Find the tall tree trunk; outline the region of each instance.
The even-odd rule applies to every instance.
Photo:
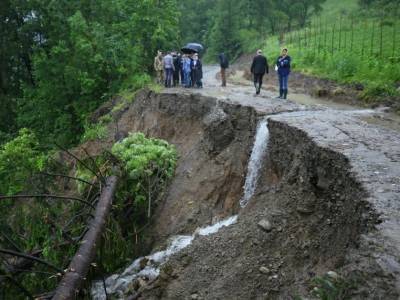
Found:
[[[75,299],[85,279],[91,264],[95,258],[97,248],[100,243],[100,239],[104,229],[107,218],[110,212],[115,191],[117,184],[117,176],[111,176],[106,179],[106,184],[101,195],[95,211],[95,216],[90,225],[88,230],[83,239],[80,247],[73,258],[66,272],[56,290],[53,300],[58,300]]]

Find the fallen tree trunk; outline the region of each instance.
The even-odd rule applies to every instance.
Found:
[[[111,176],[106,179],[106,184],[100,196],[100,199],[96,207],[95,216],[89,226],[89,228],[83,239],[80,247],[73,258],[66,272],[56,290],[53,299],[54,300],[75,299],[85,279],[91,264],[95,258],[97,247],[105,226],[111,207],[117,183],[117,176]]]

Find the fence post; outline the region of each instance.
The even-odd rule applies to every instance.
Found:
[[[315,55],[315,54],[317,46],[317,23],[315,20],[314,29],[314,50],[313,48],[314,52],[314,57]]]
[[[322,27],[321,21],[321,17],[319,17],[319,23],[318,38],[318,56],[320,53],[321,43]]]
[[[383,45],[383,20],[381,17],[380,24],[380,56],[382,59]]]
[[[301,50],[301,46],[300,31],[302,29],[297,30],[298,45],[300,50]]]
[[[335,24],[336,26],[335,22],[332,28],[332,32],[331,43],[331,53],[333,56],[334,50],[334,42],[335,28]]]
[[[397,28],[396,24],[397,26],[396,20],[393,25],[393,34],[392,32],[393,38],[393,42],[392,53],[392,57],[396,56],[395,55],[396,43],[396,26]]]
[[[324,47],[323,45],[324,49],[324,53],[326,51],[327,47],[327,18],[325,21],[324,36]]]
[[[352,15],[351,22],[351,40],[350,51],[354,50],[353,49],[354,33],[354,20]]]
[[[338,50],[340,53],[341,49],[341,42],[342,26],[342,14],[340,15],[339,26],[339,39]]]
[[[347,49],[347,34],[346,21],[344,24],[344,51],[348,50]]]
[[[373,20],[372,22],[372,30],[371,43],[370,56],[373,56],[373,50],[374,42],[375,28],[375,24]]]
[[[362,26],[362,38],[361,51],[361,55],[363,59],[364,56],[364,50],[365,32],[367,31],[368,27],[367,23],[365,21],[364,24]]]

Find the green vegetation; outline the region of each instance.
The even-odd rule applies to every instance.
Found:
[[[322,276],[318,276],[313,279],[313,283],[314,287],[312,291],[313,296],[314,296],[321,300],[340,300],[351,299],[351,292],[355,288],[354,284],[346,280],[338,275],[334,272],[331,271],[326,274]]]
[[[218,53],[223,52],[227,54],[231,61],[239,55],[247,50],[249,44],[255,45],[267,35],[277,33],[285,26],[291,28],[296,24],[303,26],[310,18],[321,10],[321,5],[325,0],[305,0],[301,1],[291,0],[282,1],[274,0],[240,0],[236,1],[226,0],[188,0],[181,3],[181,9],[182,13],[181,24],[182,39],[186,42],[191,41],[197,41],[205,43],[208,46],[206,59],[215,62]],[[189,22],[191,26],[187,26]]]
[[[0,33],[2,37],[0,48],[0,117],[2,121],[0,125],[0,144],[15,134],[18,128],[27,127],[34,131],[41,142],[51,148],[54,141],[65,146],[75,145],[83,134],[87,116],[111,96],[124,89],[136,89],[151,81],[147,73],[152,70],[153,56],[158,48],[168,48],[176,44],[178,37],[177,31],[179,13],[174,0],[161,1],[111,0],[89,1],[82,0],[60,1],[28,1],[6,0],[0,3]]]
[[[177,157],[176,149],[163,140],[146,138],[142,133],[136,133],[114,145],[111,152],[106,152],[94,158],[87,158],[77,165],[76,177],[93,184],[93,186],[81,181],[77,181],[79,195],[73,195],[72,198],[81,198],[93,203],[100,192],[97,184],[99,179],[89,170],[95,170],[105,176],[116,174],[120,177],[118,191],[115,197],[111,214],[107,222],[107,228],[103,235],[102,246],[98,254],[98,268],[93,272],[112,272],[122,267],[131,259],[141,252],[138,240],[142,235],[141,229],[148,223],[151,216],[151,210],[156,205],[175,169]],[[89,205],[75,200],[60,199],[50,196],[4,200],[0,201],[0,248],[13,250],[22,253],[39,253],[41,258],[61,269],[65,269],[79,246],[79,242],[85,232],[87,223],[93,211]],[[33,133],[27,130],[21,130],[20,136],[6,144],[0,152],[0,183],[6,183],[0,187],[6,189],[3,193],[10,193],[22,192],[32,194],[57,194],[63,184],[51,184],[50,178],[34,173],[56,171],[63,172],[55,165],[50,163],[38,148],[37,141]],[[31,293],[36,294],[53,290],[58,282],[57,271],[47,266],[37,264],[32,267],[24,267],[29,272],[13,273],[12,277]],[[8,298],[17,297],[22,293],[15,285],[2,281],[0,286]],[[12,162],[21,162],[21,168],[10,177],[6,171]],[[9,274],[9,269],[0,264],[0,276]]]
[[[85,127],[84,133],[81,138],[81,143],[91,140],[101,140],[105,139],[108,135],[109,134],[107,125],[112,121],[112,116],[109,114],[105,114],[107,115],[102,116],[97,123],[93,124],[94,123],[89,123],[85,124],[84,129]]]
[[[102,253],[102,263],[105,271],[111,272],[124,265],[130,259],[141,252],[136,242],[137,238],[141,235],[141,229],[149,222],[152,210],[161,196],[169,180],[173,176],[176,166],[177,154],[175,147],[160,139],[146,138],[141,132],[130,135],[120,142],[114,144],[110,153],[106,153],[96,158],[96,165],[105,176],[114,172],[118,172],[120,179],[118,189],[113,206],[112,215],[109,219],[103,241],[104,247],[107,251]],[[96,180],[92,172],[81,166],[77,170],[76,176],[90,182]],[[79,182],[79,190],[83,193],[90,188],[86,185]]]
[[[284,46],[288,47],[293,60],[293,68],[302,72],[348,84],[355,84],[362,90],[361,97],[368,101],[376,101],[380,98],[395,97],[400,95],[397,89],[400,81],[400,54],[397,50],[400,44],[398,30],[400,23],[396,17],[391,15],[376,15],[372,11],[360,10],[356,0],[351,1],[327,1],[323,7],[322,14],[314,18],[303,28],[287,32],[282,31],[279,35],[272,36],[266,40],[264,47],[270,59],[274,60],[279,54],[279,49]]]
[[[146,138],[142,133],[135,133],[126,138],[122,141],[114,145],[112,149],[112,154],[122,163],[124,172],[125,184],[124,188],[120,188],[118,193],[125,198],[133,193],[134,197],[132,203],[134,208],[139,208],[133,220],[139,220],[143,219],[142,212],[147,211],[147,217],[150,218],[151,214],[151,207],[157,199],[157,195],[163,188],[172,176],[176,167],[177,153],[173,146],[162,140],[150,138]]]
[[[0,195],[12,195],[20,192],[24,190],[32,177],[33,174],[43,170],[46,164],[47,157],[41,150],[37,139],[34,133],[27,129],[21,129],[17,137],[0,147]]]

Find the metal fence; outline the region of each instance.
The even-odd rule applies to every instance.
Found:
[[[342,16],[334,23],[318,18],[313,19],[308,25],[301,29],[288,32],[282,32],[280,43],[292,45],[300,49],[312,50],[316,54],[324,53],[333,55],[335,53],[349,51],[362,57],[370,56],[380,58],[398,58],[399,54],[397,50],[399,35],[398,31],[400,27],[399,21],[395,19],[389,20],[384,18],[377,20],[364,21],[356,18],[348,18]]]

